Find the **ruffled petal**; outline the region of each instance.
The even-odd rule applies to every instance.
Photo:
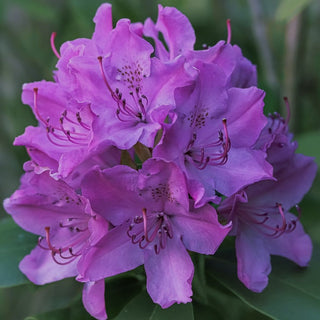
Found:
[[[158,5],[159,12],[158,15],[158,19],[156,23],[156,29],[160,31],[163,35],[168,45],[170,54],[170,59],[174,59],[174,58],[188,50],[192,50],[195,42],[195,34],[192,26],[188,18],[175,8],[173,7],[166,7],[164,8],[160,5]]]

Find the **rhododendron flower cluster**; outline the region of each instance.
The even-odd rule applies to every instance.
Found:
[[[112,24],[111,4],[102,4],[94,17],[95,29],[91,39],[78,39],[64,43],[58,51],[55,47],[53,34],[50,42],[58,60],[52,81],[33,82],[23,85],[22,101],[31,107],[38,122],[37,127],[29,126],[22,135],[16,138],[14,144],[26,147],[31,159],[25,165],[20,187],[4,204],[6,210],[22,228],[39,236],[38,245],[20,262],[20,269],[31,281],[40,285],[73,276],[83,284],[83,303],[88,312],[97,319],[106,319],[105,294],[105,279],[144,265],[147,291],[154,302],[166,309],[175,303],[191,302],[194,268],[189,251],[212,256],[227,236],[235,236],[239,280],[252,291],[260,292],[266,287],[271,269],[270,254],[284,256],[305,267],[311,258],[312,245],[299,220],[301,211],[298,204],[311,185],[316,173],[314,159],[295,153],[297,146],[288,130],[288,121],[276,114],[263,116],[264,92],[257,88],[256,67],[243,56],[239,47],[231,44],[231,28],[228,20],[228,39],[200,50],[194,50],[195,34],[189,20],[175,8],[159,6],[157,22],[148,19],[143,23],[133,23],[126,18]],[[296,214],[288,212],[296,205]]]

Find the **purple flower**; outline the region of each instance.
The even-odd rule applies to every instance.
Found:
[[[257,143],[256,147],[267,148],[268,155],[267,159],[274,167],[274,176],[277,181],[262,181],[251,185],[224,201],[219,208],[219,213],[233,223],[231,234],[236,236],[236,250],[238,265],[238,277],[251,291],[261,292],[268,284],[268,275],[271,271],[270,255],[279,255],[287,258],[302,266],[306,266],[311,258],[312,248],[311,239],[304,231],[299,219],[300,209],[297,205],[302,199],[303,195],[309,190],[316,173],[317,168],[312,158],[299,154],[294,154],[297,144],[291,141],[292,136],[288,131],[287,123],[277,114],[269,116],[269,121]],[[297,217],[288,211],[295,205],[299,215]]]
[[[113,50],[108,57],[100,58],[101,70],[96,80],[104,84],[104,90],[99,91],[100,96],[95,95],[92,105],[93,112],[99,116],[94,126],[95,138],[99,141],[108,140],[120,149],[129,149],[138,142],[148,147],[154,147],[156,133],[161,129],[164,122],[174,108],[174,90],[178,87],[184,86],[190,79],[184,69],[184,58],[165,64],[158,59],[150,57],[151,52],[148,43],[131,31],[129,21],[119,21],[111,41]]]
[[[120,162],[120,151],[115,150],[113,147],[99,146],[92,144],[92,123],[95,116],[91,111],[89,103],[78,103],[76,100],[68,98],[68,93],[57,83],[45,81],[26,84],[23,86],[22,101],[26,104],[30,105],[39,123],[38,127],[27,126],[24,134],[16,138],[14,144],[26,146],[31,157],[35,164],[39,167],[46,168],[50,168],[52,174],[56,173],[65,178],[73,172],[73,176],[80,175],[74,171],[83,170],[90,163],[93,165],[100,164],[103,168],[121,163]]]
[[[158,18],[155,25],[149,17],[145,22],[143,31],[145,36],[154,38],[155,44],[155,55],[164,61],[174,60],[177,56],[185,54],[187,51],[192,50],[196,39],[193,28],[187,17],[174,7],[167,7],[163,8],[159,3],[158,8]],[[159,39],[158,33],[161,32],[168,48],[168,51]]]
[[[144,39],[141,32],[142,24],[133,24],[127,19],[120,19],[115,28],[111,29],[111,8],[107,6],[99,9],[94,20],[97,25],[92,40],[84,39],[65,44],[62,48],[62,53],[57,65],[58,69],[56,76],[58,82],[80,103],[89,103],[93,112],[97,116],[93,124],[93,145],[112,144],[121,149],[129,149],[139,142],[149,147],[153,147],[156,134],[162,127],[164,121],[174,107],[174,89],[188,84],[190,77],[185,71],[183,58],[178,59],[165,63],[159,59],[151,56],[154,49],[149,42]]]
[[[138,172],[126,166],[119,166],[101,171],[96,168],[83,179],[83,194],[89,198],[94,210],[109,220],[114,227],[102,240],[89,250],[87,260],[80,264],[80,271],[85,281],[96,281],[123,272],[133,269],[143,263],[147,276],[147,289],[153,301],[166,308],[175,303],[185,303],[191,301],[190,296],[192,295],[191,284],[194,268],[187,250],[194,251],[205,254],[213,254],[217,249],[231,227],[219,225],[214,207],[207,205],[195,210],[189,200],[184,176],[174,164],[151,159],[144,163],[143,168]]]
[[[49,176],[49,171],[39,174],[27,173],[23,176],[21,187],[9,198],[4,201],[4,206],[7,212],[11,214],[16,223],[28,231],[40,235],[37,246],[19,263],[20,270],[34,283],[40,285],[70,277],[74,277],[79,274],[77,266],[80,260],[85,258],[85,252],[91,246],[96,244],[108,231],[109,225],[107,221],[93,212],[87,199],[77,194],[74,190],[61,180],[56,180]],[[98,319],[106,319],[104,296],[104,281],[85,283],[83,294],[84,305],[90,313]]]
[[[243,56],[240,48],[236,45],[231,45],[231,30],[230,21],[227,21],[228,25],[228,38],[227,42],[223,41],[219,41],[215,46],[209,47],[205,45],[203,50],[194,50],[195,36],[193,28],[187,17],[174,7],[163,7],[159,4],[158,9],[158,18],[156,24],[149,18],[146,21],[143,29],[145,36],[150,37],[155,41],[155,54],[163,61],[169,61],[175,59],[180,56],[186,57],[186,68],[192,74],[194,74],[194,67],[200,61],[204,63],[217,64],[227,75],[230,87],[248,88],[252,86],[257,86],[257,76],[256,67],[247,59]],[[168,48],[168,51],[164,44],[159,38],[159,33],[161,33]]]
[[[272,167],[265,160],[265,152],[252,149],[266,121],[262,111],[264,92],[255,87],[247,88],[231,88],[227,86],[228,79],[219,66],[212,64],[199,64],[198,69],[199,75],[194,85],[180,89],[176,91],[177,119],[175,123],[165,131],[163,142],[155,148],[153,155],[168,161],[173,161],[182,169],[188,180],[188,190],[198,207],[211,200],[217,202],[216,191],[226,196],[230,196],[245,186],[257,181],[272,178]]]

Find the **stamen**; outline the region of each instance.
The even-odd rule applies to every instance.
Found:
[[[64,265],[69,264],[82,254],[84,246],[89,235],[87,231],[88,229],[87,224],[88,220],[85,216],[84,218],[70,218],[63,223],[61,221],[58,225],[62,228],[68,228],[70,231],[70,237],[69,242],[66,246],[57,248],[51,243],[50,227],[45,227],[45,237],[39,237],[38,242],[39,247],[45,250],[50,250],[53,259],[57,264]],[[43,246],[41,242],[45,238],[48,246]],[[64,262],[62,262],[59,260],[68,260]],[[74,252],[74,248],[77,248],[76,252]]]
[[[52,50],[58,59],[62,58],[61,57],[56,48],[55,45],[54,40],[55,42],[56,32],[52,32],[51,36],[50,37],[50,42]]]
[[[133,101],[133,106],[127,103],[126,99],[122,98],[122,94],[117,87],[114,92],[109,83],[105,74],[102,62],[103,57],[99,56],[98,59],[103,80],[107,87],[113,99],[117,104],[118,108],[116,111],[116,115],[119,120],[123,122],[132,121],[132,118],[137,118],[140,120],[144,121],[146,117],[146,106],[148,103],[148,99],[144,94],[140,95],[140,87],[135,87],[135,93],[132,91],[128,92]],[[128,117],[123,119],[123,116]]]
[[[228,134],[227,125],[227,119],[225,118],[222,120],[224,129],[226,144],[225,150],[227,150],[227,153],[229,151],[231,146],[230,143],[230,139]]]
[[[231,23],[230,19],[227,19],[226,23],[227,25],[227,30],[228,34],[227,39],[227,44],[230,44],[231,42],[232,31],[231,28]]]
[[[55,252],[56,250],[56,248],[51,244],[50,237],[50,227],[45,227],[46,239],[48,246],[50,250]]]
[[[99,64],[103,79],[107,87],[110,92],[113,99],[118,102],[119,98],[117,96],[113,91],[110,86],[107,80],[106,75],[105,75],[103,66],[102,61],[103,57],[101,56],[98,57]]]
[[[38,89],[36,86],[34,89],[33,87],[34,97],[34,109],[35,113],[39,119],[43,124],[47,126],[48,121],[47,121],[43,118],[39,112],[38,107],[37,100],[38,102]]]
[[[248,223],[259,226],[258,230],[263,234],[270,237],[276,238],[280,237],[284,233],[288,233],[294,231],[300,218],[301,214],[300,208],[296,204],[296,209],[298,212],[298,217],[289,221],[286,217],[282,204],[276,202],[276,205],[272,207],[266,207],[262,208],[258,207],[253,207],[246,205],[244,207],[245,211],[239,216],[242,220]],[[273,221],[272,217],[276,217],[280,214],[281,220],[281,224],[271,225],[272,221]],[[268,220],[271,223],[267,223]],[[265,210],[264,212],[261,210]]]
[[[185,155],[191,158],[195,166],[200,170],[204,169],[209,165],[224,165],[228,160],[228,152],[230,151],[231,145],[229,136],[227,128],[227,120],[223,118],[222,122],[223,126],[223,133],[220,129],[218,140],[204,145],[196,146],[197,133],[193,133],[192,138],[189,143],[186,149]],[[224,150],[217,150],[217,148],[221,148]]]
[[[164,213],[153,213],[147,216],[147,211],[144,207],[142,210],[142,216],[138,216],[134,218],[132,223],[127,230],[127,234],[131,239],[132,244],[138,244],[141,249],[145,249],[148,245],[156,241],[153,247],[157,255],[160,251],[160,249],[165,249],[167,242],[167,238],[172,239],[173,235],[173,231],[170,222]]]

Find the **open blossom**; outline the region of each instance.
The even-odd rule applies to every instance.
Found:
[[[97,243],[108,231],[108,221],[93,212],[87,199],[80,195],[76,194],[74,190],[61,180],[56,180],[49,176],[49,171],[40,174],[26,173],[22,180],[21,187],[10,198],[5,200],[4,205],[7,212],[11,214],[16,223],[26,230],[40,236],[37,246],[19,263],[20,270],[33,282],[40,285],[70,277],[75,277],[79,274],[77,266],[80,260],[85,258],[84,254],[88,247]],[[104,282],[85,282],[83,294],[84,303],[90,313],[98,319],[105,319]],[[97,306],[92,311],[90,307],[93,303]]]
[[[230,87],[247,88],[253,86],[257,86],[257,77],[256,66],[243,56],[240,48],[236,45],[231,45],[231,29],[230,20],[227,21],[228,31],[228,37],[227,42],[221,41],[211,47],[206,47],[202,50],[194,50],[194,45],[196,40],[193,28],[187,17],[177,9],[172,7],[164,7],[158,4],[158,18],[156,24],[149,18],[145,21],[143,31],[145,36],[150,37],[155,41],[155,55],[164,61],[169,61],[175,59],[180,55],[186,58],[187,69],[190,73],[194,74],[194,67],[199,61],[210,64],[215,64],[222,68],[228,79]],[[159,38],[161,32],[168,50]]]
[[[189,192],[199,206],[211,200],[217,202],[216,191],[226,196],[231,195],[245,186],[260,180],[272,178],[272,166],[265,161],[265,153],[260,150],[254,150],[253,146],[266,122],[262,111],[264,92],[255,87],[247,88],[228,88],[227,83],[228,79],[218,65],[201,63],[197,66],[199,74],[195,85],[176,90],[177,109],[177,121],[165,132],[164,141],[155,148],[153,155],[160,158],[177,163],[187,176]]]
[[[62,48],[61,63],[57,63],[58,69],[56,76],[59,82],[71,92],[77,101],[90,103],[92,111],[97,117],[94,123],[94,144],[108,143],[116,146],[121,149],[129,149],[139,142],[149,147],[153,147],[156,134],[161,128],[166,118],[174,107],[174,90],[189,83],[190,77],[184,67],[184,58],[180,57],[172,61],[165,63],[156,57],[150,57],[154,50],[150,43],[143,38],[137,30],[137,24],[133,24],[127,19],[120,19],[114,29],[101,29],[104,25],[103,21],[107,21],[110,26],[111,13],[101,7],[95,18],[96,27],[92,43],[70,43]],[[102,48],[97,49],[96,41],[101,38],[104,31],[105,37]]]
[[[191,302],[194,267],[188,251],[213,255],[227,235],[235,235],[239,279],[251,290],[259,292],[266,287],[271,269],[270,254],[277,254],[289,258],[301,266],[306,266],[311,257],[312,245],[299,220],[300,210],[297,204],[310,187],[317,169],[312,159],[295,153],[297,145],[288,129],[288,121],[276,114],[265,117],[263,112],[265,92],[257,88],[256,67],[243,56],[240,48],[231,44],[231,25],[227,21],[228,37],[211,47],[195,50],[196,35],[188,18],[175,8],[158,6],[158,17],[155,23],[149,18],[143,23],[122,19],[113,25],[111,4],[105,3],[99,7],[94,18],[95,29],[91,39],[77,39],[65,42],[58,51],[54,44],[55,32],[51,37],[51,46],[58,59],[52,81],[39,81],[23,85],[22,102],[30,106],[38,122],[38,127],[29,126],[22,135],[16,138],[14,144],[25,146],[31,159],[25,165],[20,188],[4,202],[5,209],[22,228],[39,236],[38,245],[20,262],[20,269],[33,283],[41,285],[73,276],[84,285],[82,299],[85,309],[98,320],[107,319],[105,304],[105,279],[144,265],[147,279],[147,291],[154,302],[166,309],[175,303]],[[289,212],[294,205],[297,209],[297,216]]]
[[[312,158],[299,154],[294,154],[297,144],[291,141],[292,135],[288,131],[287,123],[276,113],[269,117],[269,121],[257,143],[257,147],[267,148],[268,160],[274,167],[274,175],[277,181],[261,181],[247,187],[224,201],[219,208],[219,213],[229,220],[233,222],[233,228],[231,234],[236,236],[236,250],[238,266],[238,278],[250,289],[257,292],[261,291],[268,285],[268,275],[271,269],[270,255],[279,255],[287,258],[302,266],[306,266],[311,258],[312,248],[311,238],[305,233],[299,219],[300,209],[297,205],[311,186],[318,168]],[[288,211],[296,205],[298,216],[292,214]]]
[[[22,135],[15,139],[14,144],[26,146],[31,157],[39,167],[49,167],[53,174],[57,172],[58,176],[66,178],[73,172],[75,168],[80,166],[85,167],[87,162],[94,162],[93,159],[97,160],[96,164],[101,164],[103,168],[120,163],[120,152],[111,146],[94,145],[92,142],[93,135],[92,124],[96,116],[92,112],[89,103],[79,103],[74,99],[68,98],[68,93],[57,83],[46,81],[40,81],[23,85],[22,101],[26,104],[30,105],[39,123],[37,127],[29,126]]]
[[[194,269],[187,250],[208,254],[214,254],[231,227],[219,225],[214,207],[207,205],[195,210],[189,201],[184,176],[174,164],[152,159],[144,163],[143,168],[138,172],[126,166],[120,166],[102,171],[95,169],[83,179],[83,192],[90,201],[94,210],[110,221],[114,228],[98,243],[89,250],[90,263],[81,262],[80,271],[85,281],[96,281],[123,272],[133,269],[144,263],[147,277],[147,290],[154,302],[158,303],[165,309],[174,303],[189,302],[192,294],[191,285]]]

